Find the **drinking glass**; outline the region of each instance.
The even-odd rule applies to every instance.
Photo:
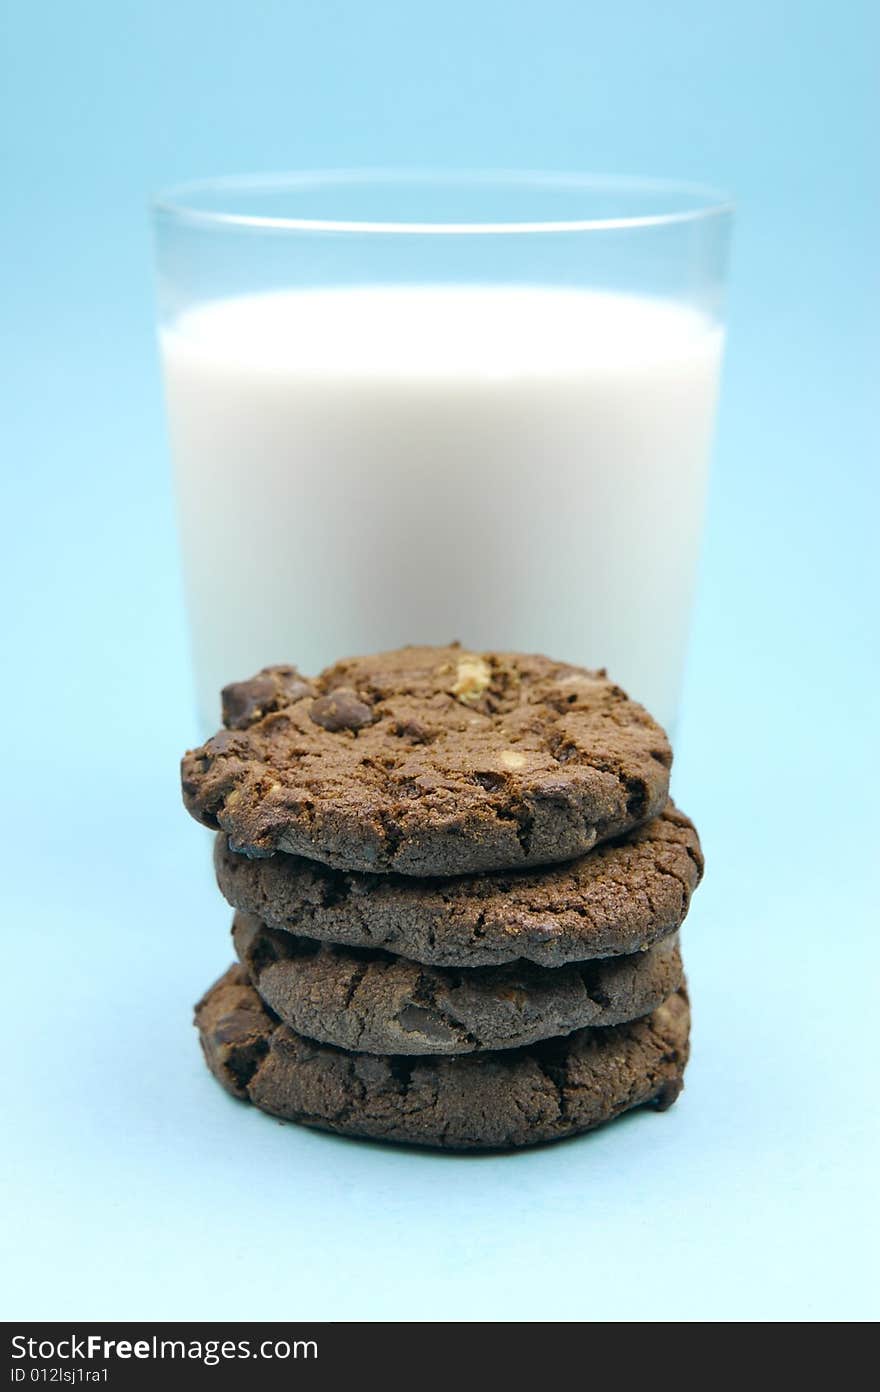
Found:
[[[671,730],[675,725],[699,547],[723,339],[723,289],[732,211],[728,199],[704,188],[659,181],[561,174],[350,171],[207,180],[167,191],[155,203],[160,336],[200,721],[204,730],[216,727],[219,688],[274,662],[292,662],[310,674],[339,657],[412,643],[462,642],[470,650],[520,649],[604,669]]]

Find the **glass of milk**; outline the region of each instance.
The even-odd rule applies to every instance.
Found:
[[[311,674],[340,656],[414,643],[461,641],[467,648],[537,651],[607,671],[670,729],[675,725],[697,563],[723,341],[722,297],[732,207],[712,191],[662,182],[572,175],[342,172],[212,180],[170,190],[155,203],[161,343],[201,725],[216,728],[219,688],[270,663],[291,662]]]

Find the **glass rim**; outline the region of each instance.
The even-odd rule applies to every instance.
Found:
[[[564,234],[660,227],[733,215],[734,199],[715,188],[696,182],[648,177],[548,171],[367,168],[340,169],[220,176],[187,181],[160,190],[150,201],[154,217],[208,228],[364,235],[483,235]],[[371,220],[279,216],[199,207],[198,198],[207,194],[257,195],[371,185],[510,188],[521,191],[602,193],[635,196],[647,194],[669,199],[670,208],[658,212],[556,220],[550,219],[426,222],[403,219]],[[694,200],[694,207],[674,206],[676,200]]]

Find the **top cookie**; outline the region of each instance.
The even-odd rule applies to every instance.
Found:
[[[347,870],[435,877],[567,861],[655,816],[665,806],[672,754],[663,730],[603,674],[536,656],[505,653],[472,654],[455,644],[448,647],[415,647],[339,662],[311,681],[289,666],[272,667],[223,691],[224,730],[182,759],[183,801],[199,822],[226,831],[233,849],[250,856],[267,856],[279,849]]]

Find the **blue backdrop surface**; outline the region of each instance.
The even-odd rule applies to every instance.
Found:
[[[8,1318],[860,1319],[878,1313],[871,1229],[876,1172],[877,790],[877,232],[878,6],[765,0],[593,3],[450,0],[438,7],[379,1],[83,0],[74,7],[7,0],[3,8],[4,335],[3,761],[6,1108],[3,1313]],[[279,1125],[228,1100],[204,1071],[189,1023],[191,1002],[228,961],[227,915],[211,883],[207,838],[179,809],[176,758],[195,733],[155,346],[146,197],[155,186],[210,173],[361,164],[575,168],[691,178],[733,188],[738,198],[728,357],[701,585],[674,788],[702,831],[709,867],[684,937],[695,1004],[695,1053],[682,1103],[662,1118],[643,1113],[585,1139],[514,1157],[455,1159],[350,1143]]]

